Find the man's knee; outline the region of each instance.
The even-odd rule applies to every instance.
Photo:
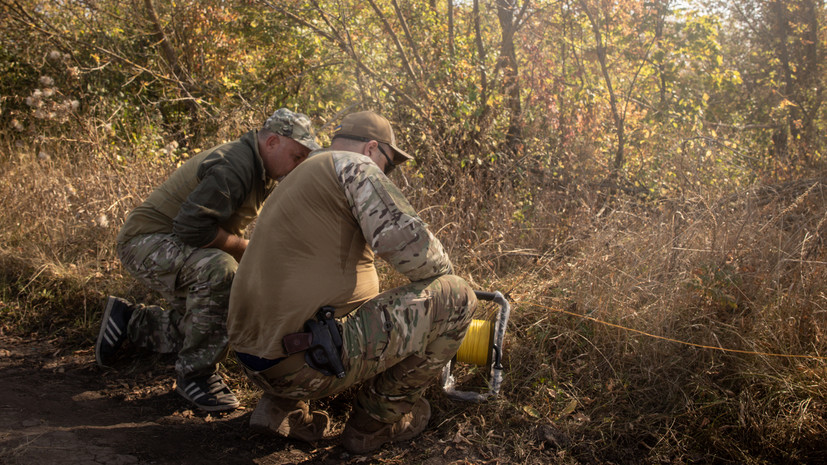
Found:
[[[230,255],[222,251],[215,249],[214,253],[209,254],[209,256],[199,261],[196,265],[199,269],[198,274],[198,283],[211,289],[229,289],[235,276],[238,265],[237,261]]]
[[[439,293],[440,297],[453,306],[466,306],[472,309],[475,307],[477,300],[474,292],[470,285],[461,277],[454,275],[444,275],[435,280],[439,285]]]

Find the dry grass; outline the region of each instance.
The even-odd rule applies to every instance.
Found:
[[[825,432],[825,361],[784,355],[825,355],[827,194],[824,178],[729,192],[694,191],[673,199],[616,198],[606,203],[595,188],[568,189],[542,179],[520,178],[481,170],[464,175],[432,177],[429,168],[408,168],[395,178],[447,246],[458,270],[479,289],[505,291],[514,302],[505,356],[506,381],[501,398],[483,405],[459,405],[431,392],[438,415],[435,431],[453,448],[476,460],[527,463],[804,463],[827,459],[821,445]],[[0,195],[4,199],[0,235],[0,323],[4,332],[66,336],[67,344],[90,344],[97,329],[100,299],[111,292],[140,297],[146,292],[124,275],[113,253],[114,238],[125,216],[174,165],[175,159],[135,155],[121,159],[88,146],[63,146],[42,160],[33,148],[17,146],[7,140],[0,164]],[[458,368],[462,383],[479,387],[487,377],[471,367]],[[700,345],[780,355],[774,356],[719,351],[653,338],[640,332]],[[233,379],[246,400],[256,395],[239,375]],[[384,284],[397,284],[402,278],[391,275]],[[578,315],[617,325],[610,327]],[[483,306],[481,315],[494,310]]]
[[[754,188],[722,198],[698,196],[659,202],[618,201],[600,215],[585,207],[556,254],[527,266],[511,296],[518,301],[509,356],[512,366],[512,398],[529,399],[542,418],[555,418],[576,400],[575,410],[561,419],[576,440],[579,458],[593,452],[599,458],[627,461],[787,463],[807,462],[824,455],[816,444],[824,435],[824,360],[783,357],[794,354],[824,355],[825,351],[824,236],[825,186],[822,178],[768,188]],[[704,349],[662,340],[551,310],[560,309],[631,329],[699,345],[778,354],[772,357]]]
[[[165,175],[170,168],[156,161],[136,159],[129,164],[118,162],[117,157],[98,154],[67,144],[48,156],[39,156],[35,148],[9,144],[7,155],[1,159],[0,194],[5,200],[0,216],[0,261],[2,284],[2,307],[0,313],[6,330],[29,333],[62,327],[66,331],[85,331],[96,325],[100,302],[107,293],[132,288],[136,285],[124,279],[114,252],[114,240],[126,214],[148,193],[154,180]]]

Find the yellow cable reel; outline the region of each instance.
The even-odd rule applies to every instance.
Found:
[[[482,366],[487,366],[491,364],[491,359],[493,351],[494,339],[494,325],[491,321],[474,319],[471,323],[456,355],[456,359],[460,362]]]
[[[498,395],[503,378],[502,352],[506,328],[510,313],[510,306],[504,295],[499,292],[474,291],[478,300],[491,301],[501,306],[496,321],[480,320],[476,319],[472,320],[455,358],[448,362],[443,369],[441,378],[444,392],[452,399],[474,402],[481,402]],[[454,362],[459,362],[487,367],[490,373],[489,390],[485,393],[458,390],[455,379],[451,373]]]

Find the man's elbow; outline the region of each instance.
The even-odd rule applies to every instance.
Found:
[[[445,262],[433,263],[426,263],[414,269],[407,270],[404,274],[412,282],[428,280],[440,277],[446,275],[453,274],[453,268],[450,261],[443,261]]]
[[[217,228],[197,228],[185,227],[174,222],[173,225],[173,234],[180,239],[183,243],[193,247],[204,247],[211,243],[215,238],[217,234]]]

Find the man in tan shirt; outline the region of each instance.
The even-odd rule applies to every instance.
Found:
[[[277,193],[264,206],[232,288],[227,326],[230,342],[248,376],[265,391],[251,419],[251,426],[266,427],[283,435],[312,442],[323,437],[328,428],[328,414],[310,410],[306,401],[327,397],[356,384],[361,385],[343,435],[343,445],[353,453],[366,453],[388,442],[411,439],[424,430],[430,417],[430,405],[421,395],[456,352],[466,332],[477,301],[473,291],[464,280],[452,274],[452,264],[439,242],[386,174],[411,157],[397,147],[389,121],[373,112],[360,112],[346,116],[336,131],[330,148],[315,152],[276,188]],[[380,293],[374,260],[376,254],[412,281],[407,285]],[[321,336],[329,337],[326,347]]]

